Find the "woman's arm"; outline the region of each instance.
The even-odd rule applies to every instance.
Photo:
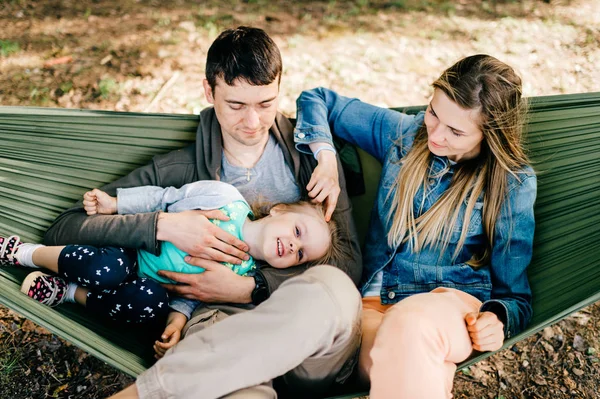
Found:
[[[490,311],[496,314],[504,324],[505,337],[510,338],[525,329],[532,316],[531,297],[531,292],[526,271],[532,257],[534,231],[535,227],[534,212],[534,206],[537,190],[537,180],[532,170],[528,167],[528,174],[521,174],[522,181],[511,190],[501,209],[496,226],[491,258],[492,299],[482,305],[481,311]]]
[[[389,109],[377,107],[360,101],[342,96],[333,91],[323,88],[318,88],[302,92],[297,101],[297,122],[294,132],[294,137],[298,151],[310,153],[308,145],[317,142],[324,142],[332,144],[332,131],[339,137],[363,149],[382,162],[389,148],[405,133],[412,131],[414,116],[403,114]]]

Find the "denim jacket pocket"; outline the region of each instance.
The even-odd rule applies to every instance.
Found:
[[[475,268],[465,263],[461,263],[444,269],[444,275],[440,286],[444,286],[454,288],[468,293],[474,296],[483,302],[489,300],[491,296],[492,285],[489,265]]]
[[[471,214],[467,230],[467,240],[472,237],[480,235],[483,233],[482,213],[483,209],[483,202],[478,200],[475,204]],[[462,204],[461,211],[453,228],[452,234],[450,238],[450,242],[455,243],[459,241],[463,226],[463,222],[466,211],[466,204]]]

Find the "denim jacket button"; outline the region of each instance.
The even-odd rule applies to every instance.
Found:
[[[395,297],[395,292],[391,291],[392,292],[389,292],[387,296],[388,296],[389,299],[394,299]]]
[[[305,138],[305,134],[303,133],[298,133],[297,136],[300,140],[301,139]]]

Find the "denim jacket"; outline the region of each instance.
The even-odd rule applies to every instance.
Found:
[[[508,196],[502,205],[495,229],[495,235],[489,264],[474,268],[465,263],[486,244],[482,219],[483,195],[477,202],[471,215],[465,243],[457,258],[452,260],[461,232],[466,204],[462,205],[461,212],[453,230],[448,247],[442,254],[438,248],[426,247],[414,253],[405,242],[394,248],[388,245],[387,235],[392,223],[388,215],[395,189],[394,182],[401,168],[399,161],[411,148],[415,135],[424,122],[424,111],[413,116],[363,103],[358,100],[344,97],[322,87],[303,92],[297,101],[297,123],[294,135],[298,151],[309,152],[308,144],[314,142],[331,142],[331,132],[368,152],[382,163],[383,167],[363,253],[364,269],[360,291],[365,292],[376,274],[384,270],[380,295],[382,304],[393,304],[410,295],[430,291],[437,287],[450,287],[469,293],[483,302],[480,311],[493,311],[504,324],[505,337],[510,338],[525,328],[532,315],[531,294],[526,269],[531,260],[535,222],[533,208],[536,195],[537,181],[532,169],[527,167],[517,173],[518,178],[508,175]],[[414,200],[415,218],[427,211],[449,187],[455,167],[446,157],[433,156],[428,188],[421,188]]]

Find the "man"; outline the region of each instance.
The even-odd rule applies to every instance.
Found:
[[[269,381],[280,375],[290,391],[320,394],[336,382],[343,382],[352,368],[352,359],[360,340],[359,323],[360,297],[354,287],[361,275],[361,258],[341,168],[323,153],[334,149],[325,143],[318,143],[312,148],[315,153],[322,148],[318,166],[312,157],[295,151],[291,123],[277,111],[279,88],[282,66],[279,50],[270,37],[260,29],[242,27],[222,32],[208,51],[204,88],[207,100],[215,106],[201,112],[195,145],[154,158],[153,162],[102,188],[113,196],[117,188],[145,185],[172,186],[178,187],[196,180],[215,179],[232,183],[249,201],[292,202],[307,196],[321,202],[326,201],[328,218],[335,207],[348,231],[345,239],[352,258],[336,266],[350,276],[351,280],[337,269],[327,266],[314,267],[305,272],[306,266],[287,269],[262,268],[252,277],[239,276],[218,262],[240,263],[246,256],[247,245],[212,224],[207,218],[226,218],[218,212],[189,211],[178,213],[155,213],[132,215],[98,215],[87,218],[80,203],[59,216],[46,234],[45,243],[54,245],[71,242],[141,248],[157,254],[159,241],[169,241],[190,255],[189,263],[206,268],[204,273],[191,275],[164,272],[165,276],[182,284],[168,286],[174,293],[208,303],[197,309],[185,330],[185,339],[154,366],[138,378],[137,383],[125,392],[133,397],[245,397],[270,398],[276,395]],[[341,192],[336,184],[312,186],[309,182],[314,168],[336,169],[340,171]],[[262,304],[253,310],[231,304]]]

